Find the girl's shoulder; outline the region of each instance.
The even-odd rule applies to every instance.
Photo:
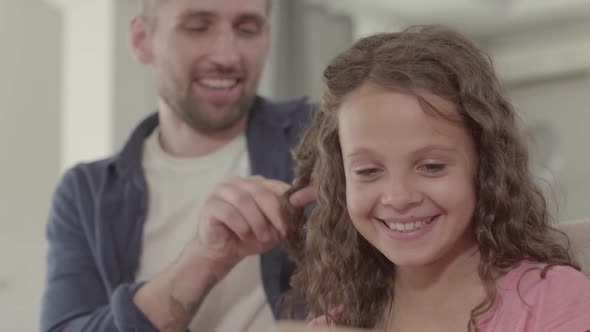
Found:
[[[525,294],[542,292],[551,294],[557,291],[560,293],[565,291],[567,293],[573,290],[580,291],[590,291],[590,279],[581,272],[569,266],[551,266],[543,276],[542,273],[548,264],[536,263],[526,261],[521,263],[510,271],[500,280],[498,289],[499,293],[517,291],[520,295],[525,296]]]
[[[543,277],[542,272],[547,265],[538,263],[522,262],[500,279],[498,286],[498,294],[496,303],[493,310],[493,316],[489,322],[491,327],[496,327],[483,330],[497,331],[516,325],[526,331],[583,331],[590,328],[590,279],[580,272],[570,266],[554,266],[549,268]]]

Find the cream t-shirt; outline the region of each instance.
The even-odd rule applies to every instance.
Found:
[[[170,265],[178,256],[197,231],[198,212],[205,199],[217,183],[230,176],[248,176],[250,172],[246,140],[244,135],[239,136],[214,153],[198,158],[176,158],[167,154],[162,150],[159,138],[160,130],[157,128],[146,140],[143,150],[142,163],[147,181],[149,197],[147,218],[144,226],[142,246],[139,269],[136,276],[136,280],[149,280]],[[268,331],[275,322],[263,290],[259,256],[250,256],[241,261],[227,276],[214,287],[205,299],[189,327],[193,331],[230,332],[253,332]]]

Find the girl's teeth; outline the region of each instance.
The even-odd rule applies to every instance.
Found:
[[[411,223],[385,223],[389,228],[395,231],[402,232],[409,232],[418,230],[424,226],[431,223],[434,220],[431,218],[428,219]]]

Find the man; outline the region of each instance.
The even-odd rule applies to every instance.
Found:
[[[289,152],[310,117],[310,106],[304,101],[275,104],[256,96],[257,86],[269,48],[269,0],[142,0],[142,14],[132,19],[129,28],[129,42],[138,61],[153,66],[159,95],[158,112],[139,124],[121,151],[108,159],[76,166],[65,174],[56,191],[47,229],[49,243],[47,285],[43,301],[41,325],[43,331],[157,331],[266,331],[276,316],[281,293],[287,288],[291,267],[277,245],[289,229],[279,213],[279,198],[290,186],[292,162]],[[314,198],[311,189],[305,189],[290,196],[291,205],[304,206]]]

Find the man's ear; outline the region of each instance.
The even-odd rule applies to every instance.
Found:
[[[153,60],[153,56],[151,44],[151,32],[149,22],[147,22],[145,18],[141,16],[134,16],[130,22],[128,30],[128,42],[133,53],[138,62],[142,64],[150,64]]]

